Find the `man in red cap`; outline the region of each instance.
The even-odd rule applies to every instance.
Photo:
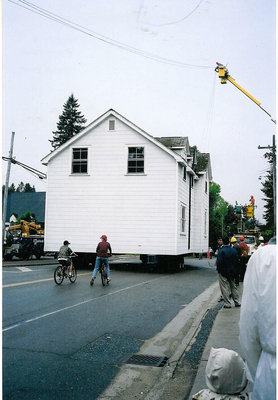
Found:
[[[90,283],[91,287],[93,285],[97,275],[100,264],[102,260],[105,262],[106,267],[107,279],[107,284],[110,280],[110,271],[109,266],[108,257],[112,255],[112,250],[109,242],[107,242],[107,236],[102,234],[101,238],[101,242],[99,242],[97,247],[96,250],[97,256],[95,266]]]
[[[244,240],[245,240],[244,236],[241,236],[239,237],[240,241],[239,245],[240,253],[240,281],[242,281],[243,282],[246,269],[246,266],[248,261],[248,257],[249,247]]]

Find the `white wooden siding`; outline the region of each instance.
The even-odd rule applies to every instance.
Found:
[[[116,119],[115,131],[108,131],[108,119],[76,141],[73,146],[65,148],[59,155],[51,160],[48,165],[48,178],[45,237],[45,250],[57,250],[64,239],[70,240],[73,250],[83,252],[94,252],[101,234],[106,234],[111,245],[114,253],[159,254],[176,254],[176,163],[175,159],[135,131]],[[127,146],[144,146],[145,152],[145,175],[127,175]],[[72,147],[89,146],[89,173],[85,175],[71,174],[71,159]]]

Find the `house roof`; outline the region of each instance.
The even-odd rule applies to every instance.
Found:
[[[189,144],[188,137],[180,137],[174,136],[176,137],[156,137],[155,139],[159,141],[166,146],[170,148],[180,149],[185,148],[187,153],[189,153]]]
[[[179,163],[187,167],[190,172],[197,178],[197,174],[196,176],[195,173],[187,163],[185,159],[174,151],[174,149],[180,149],[184,148],[189,156],[191,149],[189,145],[188,137],[154,137],[146,132],[113,109],[110,109],[95,120],[80,132],[63,144],[43,158],[41,161],[46,166],[50,160],[55,157],[66,148],[70,146],[77,140],[86,134],[101,123],[106,119],[112,116],[118,119],[131,128],[146,138],[166,152],[171,156]]]
[[[209,177],[210,181],[212,179],[212,175],[210,159],[210,154],[208,153],[202,153],[198,151],[197,152],[197,163],[195,169],[196,173],[199,174],[208,170]]]
[[[34,214],[38,223],[43,223],[45,219],[45,204],[46,192],[13,192],[8,195],[7,204],[6,221],[4,222],[9,222],[10,216],[15,213],[19,218],[23,214],[29,211]]]
[[[185,163],[185,160],[169,148],[156,139],[152,136],[140,128],[123,116],[114,110],[110,109],[95,120],[80,132],[63,144],[43,158],[41,161],[46,166],[50,160],[55,157],[66,148],[70,146],[77,140],[88,133],[92,129],[99,125],[103,121],[111,116],[117,118],[134,130],[140,134],[148,139],[163,150],[176,159],[176,161],[181,163]]]

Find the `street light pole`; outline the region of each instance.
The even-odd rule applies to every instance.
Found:
[[[11,161],[13,153],[13,148],[15,132],[12,132],[11,138],[11,142],[9,154],[9,159],[7,169],[6,178],[4,195],[3,208],[3,217],[2,236],[3,241],[4,239],[5,227],[7,208],[7,203],[8,193],[9,181],[11,165]]]

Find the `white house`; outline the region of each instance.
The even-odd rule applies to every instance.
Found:
[[[101,235],[106,233],[114,254],[130,254],[171,256],[180,261],[186,253],[206,252],[208,248],[209,188],[211,171],[209,154],[200,153],[189,147],[188,137],[170,137],[156,138],[150,135],[114,110],[110,109],[65,143],[42,159],[42,163],[47,165],[47,190],[45,220],[45,251],[56,251],[65,239],[69,240],[74,251],[85,254],[93,253]]]

